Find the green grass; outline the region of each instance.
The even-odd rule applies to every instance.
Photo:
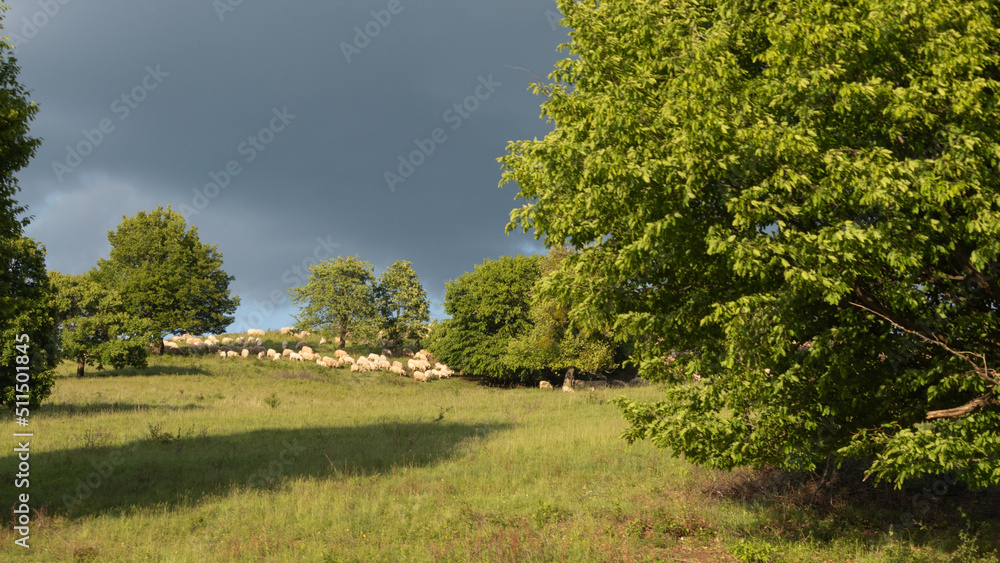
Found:
[[[312,364],[209,357],[154,357],[148,369],[93,372],[76,379],[73,365],[62,365],[52,398],[31,416],[31,463],[32,549],[15,547],[12,526],[3,527],[0,559],[127,561],[796,561],[909,561],[988,560],[999,528],[974,518],[945,527],[932,516],[901,527],[899,511],[879,504],[822,509],[770,493],[740,501],[734,493],[757,481],[748,473],[728,474],[698,468],[644,443],[628,446],[618,437],[625,425],[610,399],[621,394],[648,401],[660,397],[655,387],[575,392],[486,388],[460,378],[421,384],[390,374],[329,370]],[[4,457],[3,501],[12,504],[14,455]],[[972,510],[968,500],[957,509]]]

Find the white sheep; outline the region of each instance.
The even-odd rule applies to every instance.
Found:
[[[347,356],[347,352],[345,350],[341,349],[337,349],[334,353],[334,357],[342,357]]]
[[[250,350],[246,348],[243,348],[240,354],[242,356],[241,357],[245,358],[249,357],[250,353]]]
[[[270,358],[274,356],[277,355],[277,351],[272,348],[273,349],[269,349],[266,351],[266,355],[269,359]]]
[[[238,357],[238,354],[234,351],[233,351],[229,350],[231,351],[226,351],[226,357],[229,358]]]
[[[322,337],[319,342],[319,345],[323,345],[328,343],[327,339],[324,337]]]
[[[260,329],[250,329],[246,332],[248,336],[263,336],[265,335],[265,331]]]
[[[228,345],[232,343],[233,341],[234,340],[230,337],[225,337],[221,340],[221,344],[226,345]]]
[[[291,354],[295,353],[290,349],[284,348],[281,355],[283,357],[289,357]]]

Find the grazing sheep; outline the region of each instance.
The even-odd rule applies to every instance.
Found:
[[[303,351],[298,354],[306,361],[311,361],[319,357],[318,355],[303,350]]]
[[[303,358],[299,353],[293,352],[289,354],[289,360],[298,361],[303,361]]]
[[[397,360],[392,362],[391,366],[395,367],[399,366],[398,367],[402,368],[403,364],[399,361]]]
[[[314,351],[311,347],[307,345],[308,346],[302,346],[299,351],[301,353],[303,352],[314,353]]]
[[[324,337],[322,337],[319,342],[320,347],[321,346],[328,343],[327,339]]]
[[[303,341],[298,341],[300,342],[296,343],[295,348],[297,350],[301,350],[301,348],[307,346],[308,344],[307,342]]]
[[[232,343],[233,341],[233,339],[229,337],[226,337],[221,340],[221,344],[226,345],[228,345]]]
[[[235,339],[234,343],[238,346],[243,346],[245,342],[245,340],[243,337],[239,337]]]
[[[254,354],[265,352],[265,348],[262,346],[252,346],[250,347],[249,348],[251,353]]]
[[[288,349],[288,341],[283,341],[282,344],[282,349]]]
[[[268,349],[266,352],[266,356],[269,358],[274,356],[278,354],[277,353],[274,349]]]
[[[287,357],[294,353],[292,350],[286,348],[286,349],[283,350],[281,356],[283,357]]]
[[[346,363],[353,364],[352,365],[356,363],[354,359],[349,356],[344,355],[341,359],[341,360]]]
[[[383,348],[381,351],[381,355],[387,357],[392,356],[392,351],[386,348]]]
[[[404,356],[412,358],[415,354],[410,350],[406,348],[403,348],[402,352]]]
[[[283,357],[279,354],[276,354],[272,357],[272,361],[278,361]]]
[[[553,388],[552,384],[548,381],[542,381],[538,384],[540,389],[545,389],[552,390]]]
[[[229,350],[231,351],[226,351],[226,357],[229,358],[238,357],[238,354],[234,351],[233,351]]]
[[[414,371],[413,374],[413,378],[418,381],[422,382],[426,382],[428,381],[428,377],[425,372],[418,371]]]
[[[242,356],[241,357],[245,358],[249,357],[250,353],[250,350],[246,348],[243,348],[240,354]]]
[[[346,351],[341,349],[337,349],[334,353],[334,357],[342,357],[347,356],[347,352]]]
[[[257,358],[260,359],[265,359],[265,357],[266,357],[264,352],[260,352],[257,354]]]
[[[248,336],[263,336],[265,335],[265,331],[260,329],[250,329],[246,332]]]
[[[389,368],[389,372],[395,373],[399,375],[404,376],[406,375],[406,371],[403,369],[401,365],[398,366],[394,365]]]
[[[225,359],[227,356],[227,352],[222,350],[221,350],[217,352],[217,353],[219,357]]]
[[[285,335],[294,332],[295,329],[292,327],[283,327],[279,330],[281,335]]]

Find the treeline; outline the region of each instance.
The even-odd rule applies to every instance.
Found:
[[[630,343],[615,337],[610,329],[571,323],[571,307],[583,305],[560,298],[554,286],[563,282],[556,276],[561,264],[572,251],[566,248],[555,248],[548,255],[502,257],[498,260],[486,260],[475,269],[446,284],[445,310],[451,317],[436,325],[429,338],[427,347],[444,362],[467,375],[476,376],[497,384],[531,383],[539,380],[562,377],[569,369],[585,374],[606,373],[621,367],[630,353]]]

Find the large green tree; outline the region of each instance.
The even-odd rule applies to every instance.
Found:
[[[38,111],[38,107],[28,99],[28,91],[16,81],[19,69],[10,51],[14,48],[0,37],[0,367],[0,405],[11,408],[15,407],[16,395],[27,395],[31,406],[37,405],[50,393],[54,380],[51,370],[56,361],[55,321],[51,304],[51,288],[45,267],[44,248],[35,241],[23,236],[23,230],[30,218],[23,215],[27,210],[14,199],[20,189],[15,174],[30,161],[41,141],[28,135],[28,125]],[[0,5],[0,12],[7,7]]]
[[[302,326],[317,330],[337,331],[339,335],[339,347],[344,348],[348,334],[363,339],[371,339],[376,328],[376,311],[374,293],[374,268],[370,263],[355,256],[339,257],[310,266],[310,274],[306,285],[289,289],[292,302],[300,308],[300,313],[296,317],[297,326]]]
[[[420,340],[424,324],[429,321],[429,302],[426,293],[409,261],[395,261],[379,276],[374,288],[380,323],[388,339],[400,344],[406,339]]]
[[[223,260],[216,246],[200,242],[196,226],[188,228],[182,216],[168,208],[158,207],[150,212],[141,211],[132,217],[125,217],[117,229],[107,234],[112,247],[109,259],[100,259],[92,280],[121,297],[124,310],[132,316],[151,320],[153,328],[151,340],[155,354],[163,354],[163,335],[189,332],[195,334],[223,332],[234,320],[233,315],[239,303],[239,297],[230,293],[229,284],[234,278],[222,270]]]
[[[513,211],[510,228],[531,228],[552,247],[568,242],[581,251],[567,258],[547,290],[572,299],[574,318],[634,336],[641,372],[668,381],[666,401],[654,404],[620,402],[631,425],[627,439],[648,438],[694,461],[718,467],[771,464],[792,469],[812,469],[825,460],[858,456],[871,462],[870,473],[900,484],[921,474],[954,471],[972,487],[1000,483],[1000,377],[994,367],[1000,359],[1000,82],[1000,16],[996,2],[959,0],[755,1],[559,0],[572,36],[568,57],[536,91],[544,95],[543,113],[555,127],[543,140],[512,142],[505,157],[503,182],[516,181],[527,204]],[[697,372],[701,384],[686,382]]]
[[[125,308],[121,295],[93,281],[91,273],[73,276],[51,271],[49,275],[55,289],[57,317],[59,324],[61,356],[77,362],[77,376],[84,377],[86,364],[102,369],[106,363],[118,369],[125,367],[147,367],[147,348],[153,332],[152,320],[131,315]]]
[[[530,315],[531,289],[540,276],[539,256],[505,256],[497,260],[486,260],[469,272],[446,284],[444,308],[451,318],[441,322],[431,333],[427,346],[436,356],[451,367],[496,383],[512,383],[530,380],[537,375],[537,370],[522,364],[505,361],[510,340],[521,336],[531,329]]]

